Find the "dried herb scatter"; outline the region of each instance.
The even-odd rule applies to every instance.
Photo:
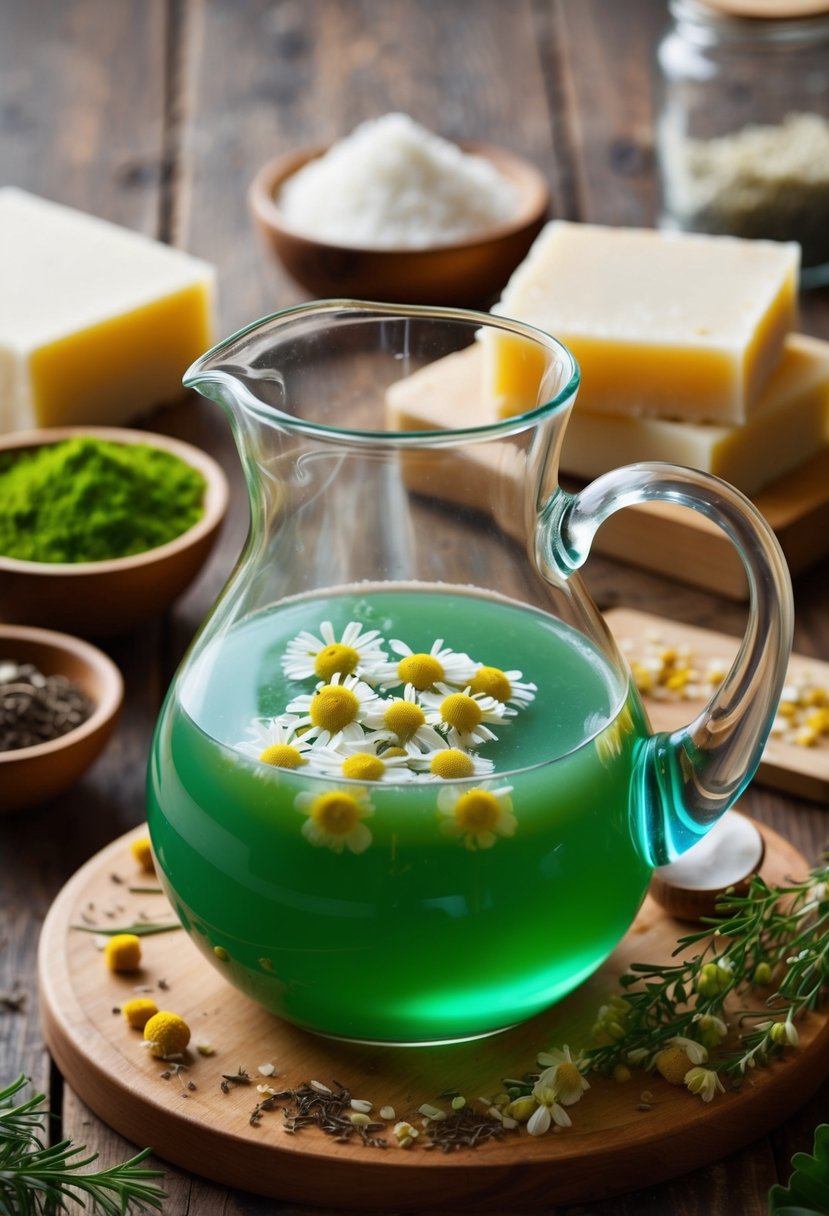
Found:
[[[249,1119],[251,1126],[259,1125],[263,1113],[282,1107],[284,1121],[283,1129],[291,1135],[308,1127],[316,1127],[339,1143],[349,1142],[356,1137],[367,1147],[387,1148],[387,1141],[376,1134],[385,1130],[385,1123],[356,1115],[352,1106],[353,1094],[336,1080],[332,1082],[332,1088],[312,1079],[291,1089],[273,1091],[254,1107]]]

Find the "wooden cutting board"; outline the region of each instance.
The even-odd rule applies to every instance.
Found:
[[[631,643],[631,649],[625,651],[628,658],[644,653],[648,638],[662,638],[667,647],[689,646],[700,667],[709,659],[733,661],[740,639],[629,609],[613,609],[605,614],[605,620],[620,644]],[[829,803],[829,736],[825,736],[814,745],[807,747],[784,742],[772,736],[767,743],[755,780],[759,783],[806,798]],[[646,695],[644,701],[654,730],[672,731],[690,722],[703,707],[704,700],[658,700]],[[829,664],[793,653],[788,667],[791,679],[811,680],[829,692]]]
[[[252,1086],[221,1092],[220,1076],[243,1067],[259,1082],[258,1065],[273,1061],[277,1073],[270,1083],[289,1087],[311,1079],[341,1082],[356,1095],[418,1122],[417,1108],[452,1086],[474,1100],[501,1090],[501,1078],[534,1069],[538,1050],[584,1041],[599,1006],[617,989],[617,977],[635,960],[668,961],[677,936],[685,930],[648,897],[628,935],[600,971],[559,1006],[512,1030],[477,1042],[429,1048],[387,1048],[342,1044],[307,1034],[275,1018],[232,989],[179,930],[143,938],[143,970],[136,975],[116,975],[107,971],[93,935],[70,926],[92,920],[111,927],[144,916],[165,918],[171,913],[163,895],[130,891],[149,882],[137,872],[128,844],[134,833],[115,841],[92,859],[68,882],[49,911],[40,942],[39,971],[44,1034],[58,1067],[81,1098],[116,1131],[179,1166],[220,1183],[293,1202],[368,1211],[414,1209],[515,1211],[549,1204],[553,1178],[556,1203],[584,1202],[646,1186],[722,1157],[783,1121],[818,1088],[829,1069],[829,1023],[825,1013],[811,1015],[800,1027],[800,1048],[765,1069],[757,1069],[743,1088],[708,1104],[643,1072],[624,1084],[591,1076],[591,1090],[572,1111],[573,1128],[534,1139],[524,1132],[455,1153],[426,1150],[422,1138],[409,1150],[337,1143],[314,1128],[286,1135],[278,1109],[251,1127],[248,1117],[258,1097]],[[188,1051],[187,1091],[177,1077],[161,1078],[165,1065],[151,1057],[117,1010],[138,985],[148,987],[159,1006],[181,1014],[192,1028],[194,1041],[207,1039],[216,1051],[210,1058]],[[763,828],[766,848],[763,874],[771,884],[807,872],[806,861],[782,838]]]
[[[593,544],[594,551],[737,601],[748,599],[748,587],[744,570],[732,543],[721,529],[700,513],[666,504],[657,503],[620,510],[601,525]],[[751,496],[754,504],[773,529],[793,576],[808,568],[829,552],[829,449],[824,450],[797,469]],[[562,483],[569,489],[579,488],[562,478]]]

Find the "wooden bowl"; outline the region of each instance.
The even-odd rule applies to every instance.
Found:
[[[207,484],[203,515],[192,527],[168,543],[128,557],[92,562],[62,563],[38,563],[0,555],[0,619],[65,630],[88,638],[122,633],[162,613],[196,576],[211,551],[227,507],[230,489],[221,467],[203,451],[189,444],[158,434],[125,428],[73,427],[18,432],[0,437],[0,453],[40,446],[76,436],[89,436],[124,444],[143,443],[171,453],[202,472]]]
[[[667,912],[678,920],[697,922],[716,915],[718,902],[726,890],[732,890],[739,895],[747,894],[752,877],[760,871],[765,855],[765,841],[759,826],[746,816],[733,809],[726,812],[701,841],[675,862],[655,870],[651,880],[650,894]]]
[[[103,652],[86,642],[66,634],[22,626],[0,625],[0,662],[9,660],[33,664],[47,676],[63,675],[83,690],[96,706],[90,717],[63,736],[34,746],[0,752],[0,813],[16,811],[39,804],[70,788],[98,756],[113,731],[123,698],[123,682],[119,669]]]
[[[550,196],[545,179],[534,165],[502,148],[487,144],[462,142],[462,150],[485,157],[516,186],[520,200],[514,219],[466,241],[418,249],[358,247],[332,244],[314,238],[291,227],[284,218],[274,198],[287,178],[328,149],[324,146],[298,150],[266,163],[253,179],[248,194],[249,207],[263,242],[298,283],[317,297],[347,297],[385,302],[459,306],[481,306],[492,301],[527,252],[546,219]]]

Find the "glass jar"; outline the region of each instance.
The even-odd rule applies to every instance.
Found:
[[[802,285],[829,284],[829,4],[810,0],[787,0],[786,4],[757,0],[668,0],[673,23],[657,46],[656,145],[661,191],[661,228],[800,242],[802,249]]]

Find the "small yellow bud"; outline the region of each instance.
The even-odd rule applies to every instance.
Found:
[[[520,1123],[526,1123],[534,1112],[537,1106],[536,1100],[531,1095],[526,1095],[514,1100],[507,1108],[508,1115]]]
[[[630,1070],[626,1065],[618,1064],[613,1068],[613,1078],[618,1083],[624,1083],[630,1081],[632,1075]]]
[[[141,943],[139,937],[133,934],[115,934],[109,938],[104,949],[104,958],[110,970],[116,972],[131,972],[139,969],[141,961]]]
[[[691,1061],[685,1051],[678,1046],[674,1045],[663,1050],[657,1055],[655,1063],[658,1071],[669,1084],[680,1085],[684,1083],[685,1076],[693,1066]]]
[[[145,997],[138,997],[124,1003],[121,1007],[121,1011],[131,1028],[143,1031],[148,1020],[158,1012],[157,1005],[152,999]]]
[[[150,839],[146,836],[131,841],[130,848],[131,852],[134,858],[145,873],[151,874],[155,874],[155,868]]]
[[[149,1019],[144,1028],[145,1040],[150,1046],[151,1055],[161,1058],[181,1054],[188,1045],[190,1038],[190,1029],[184,1020],[177,1014],[167,1011],[160,1011]]]
[[[771,982],[772,976],[772,970],[769,964],[765,961],[758,964],[753,975],[753,983],[758,986],[766,986]]]

